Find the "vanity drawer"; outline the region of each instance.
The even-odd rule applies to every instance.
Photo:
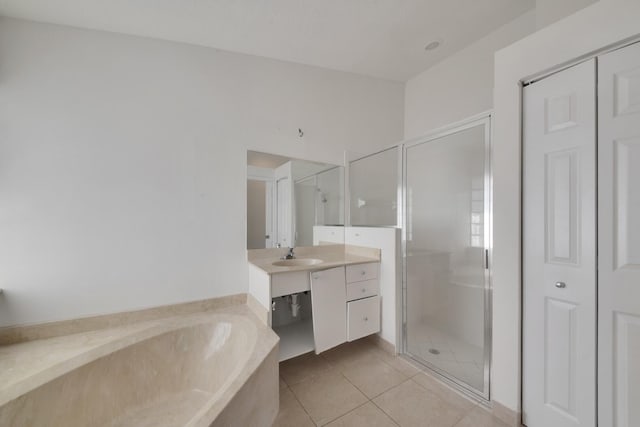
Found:
[[[280,273],[271,275],[271,297],[274,298],[280,296],[302,292],[310,290],[309,273],[308,271],[300,271],[296,272]]]
[[[363,337],[380,331],[380,296],[374,296],[347,303],[347,341],[353,341]]]
[[[377,279],[366,280],[366,281],[351,283],[347,284],[346,291],[347,301],[351,301],[377,295],[379,294],[379,288]]]
[[[346,279],[347,283],[364,281],[367,280],[375,279],[378,277],[378,273],[379,263],[368,263],[362,264],[350,265],[346,266]]]

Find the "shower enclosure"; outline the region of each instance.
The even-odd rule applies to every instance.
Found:
[[[403,146],[403,226],[404,260],[403,307],[403,352],[445,378],[477,396],[489,399],[490,320],[489,259],[490,237],[490,196],[489,150],[490,120],[486,117],[436,135]]]

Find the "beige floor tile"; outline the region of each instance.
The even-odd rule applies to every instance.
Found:
[[[377,359],[367,359],[359,362],[343,365],[339,368],[345,377],[370,399],[371,399],[392,388],[400,384],[408,378],[406,375],[400,372],[381,360]]]
[[[397,370],[409,377],[418,374],[422,370],[403,358],[399,356],[394,356],[376,347],[375,351],[379,358],[390,365]]]
[[[411,378],[416,382],[462,412],[465,413],[476,407],[476,403],[458,393],[446,385],[437,380],[427,373],[421,373]]]
[[[502,421],[495,417],[485,409],[479,406],[468,413],[455,427],[509,427],[504,423]]]
[[[342,375],[338,370],[333,369],[325,372],[320,375],[314,376],[303,381],[290,386],[291,389],[309,415],[316,424],[323,425],[343,415],[361,405],[367,401],[366,397]]]
[[[321,354],[330,364],[336,367],[346,365],[357,363],[361,363],[366,360],[379,359],[375,351],[375,346],[368,340],[359,340],[357,341],[343,344]]]
[[[308,353],[300,356],[280,363],[280,374],[285,383],[290,386],[297,383],[326,371],[331,367],[324,358],[313,353]]]
[[[395,427],[398,425],[391,420],[388,416],[377,407],[373,403],[369,402],[328,424],[327,427]]]
[[[276,419],[272,427],[316,427],[309,416],[305,411],[289,388],[280,390],[280,409]]]
[[[453,427],[464,415],[461,411],[450,405],[433,393],[427,390],[410,379],[376,398],[372,401],[402,427]]]

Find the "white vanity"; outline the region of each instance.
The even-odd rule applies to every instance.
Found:
[[[280,337],[280,362],[311,351],[320,353],[347,341],[352,341],[380,331],[380,290],[379,281],[380,249],[338,244],[296,248],[294,260],[281,260],[282,256],[288,252],[284,249],[262,249],[249,251],[249,294],[255,309]]]

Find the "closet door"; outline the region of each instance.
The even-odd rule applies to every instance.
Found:
[[[601,56],[599,60],[599,173],[598,177],[599,205],[599,340],[598,379],[599,387],[599,426],[634,427],[640,425],[640,43]]]
[[[591,60],[524,87],[524,113],[523,263],[523,418],[527,427],[593,427],[596,423],[596,193],[595,60]]]

